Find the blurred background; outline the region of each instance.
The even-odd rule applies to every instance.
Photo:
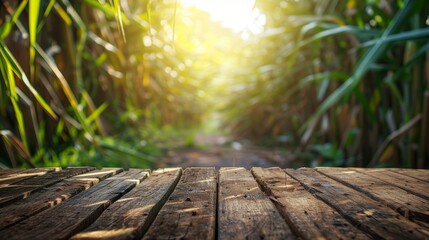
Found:
[[[396,167],[429,168],[429,3],[425,0],[129,0],[0,0],[0,167],[69,166],[81,165],[135,167],[192,166],[280,166],[285,167],[320,166]]]

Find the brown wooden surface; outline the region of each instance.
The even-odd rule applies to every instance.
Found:
[[[365,194],[370,197],[386,205],[402,214],[403,216],[419,220],[425,222],[429,222],[429,202],[422,198],[412,194],[394,185],[358,171],[354,171],[353,169],[346,169],[346,170],[335,168],[318,168],[317,170],[325,175],[353,188],[354,189]]]
[[[257,183],[248,170],[241,168],[228,167],[219,169],[218,226],[218,239],[294,239],[295,237],[290,228],[282,218],[271,201],[267,197],[259,188]]]
[[[342,215],[361,229],[378,238],[401,239],[423,239],[428,236],[424,228],[410,221],[393,210],[355,190],[325,176],[317,173],[314,169],[304,169],[299,170],[287,169],[286,172],[291,176],[299,181],[304,185],[306,189],[338,211]]]
[[[25,179],[31,178],[37,176],[43,175],[49,172],[60,171],[61,171],[61,168],[37,168],[35,169],[13,169],[17,171],[8,171],[0,172],[0,187],[5,187],[12,184],[16,183]]]
[[[72,237],[72,239],[101,239],[105,238],[112,239],[134,239],[141,238],[148,228],[169,195],[173,190],[179,179],[181,174],[181,169],[161,169],[154,172],[140,184],[125,195],[118,201],[114,203],[88,228]]]
[[[117,173],[122,171],[122,169],[119,168],[115,169],[105,169],[92,171],[72,177],[48,187],[46,187],[32,194],[27,199],[21,199],[5,207],[1,208],[0,215],[0,230],[12,225],[40,212],[59,204],[63,201],[91,187],[96,184],[101,180],[103,180]]]
[[[427,170],[417,169],[390,169],[390,171],[391,171],[405,175],[411,177],[424,181],[428,182],[429,184],[429,175],[427,172]]]
[[[389,184],[394,185],[408,192],[421,197],[429,201],[429,192],[428,183],[417,178],[409,176],[406,174],[398,174],[394,172],[383,169],[359,169],[363,174],[369,175],[389,183]]]
[[[214,168],[188,168],[183,171],[182,177],[176,188],[165,205],[159,213],[144,239],[214,239],[215,235],[216,197],[216,172]]]
[[[41,172],[50,171],[61,171],[62,169],[58,167],[54,168],[36,168],[26,169],[22,168],[4,169],[0,169],[0,182],[11,177],[13,178],[17,175],[16,174],[28,172],[38,172],[43,171]]]
[[[15,225],[0,232],[0,236],[5,239],[63,239],[68,238],[86,228],[91,223],[113,202],[117,200],[126,193],[147,176],[147,172],[140,170],[130,170],[114,176],[105,180],[84,192],[55,207],[42,212]]]
[[[287,221],[297,235],[307,239],[368,239],[369,237],[356,228],[332,208],[322,201],[318,199],[310,193],[306,191],[300,183],[288,175],[281,168],[271,168],[267,169],[261,168],[252,168],[252,172],[264,191],[275,199],[273,199],[280,212]]]
[[[69,168],[61,171],[55,172],[49,172],[43,175],[38,176],[22,180],[14,184],[11,184],[0,188],[0,206],[6,205],[18,199],[27,198],[31,193],[40,189],[47,186],[54,184],[63,180],[69,177],[73,176],[90,171],[96,169],[92,167],[83,167],[81,168]]]
[[[298,169],[254,168],[250,171],[243,168],[187,168],[183,170],[179,168],[160,169],[150,173],[146,170],[133,169],[125,171],[121,169],[107,169],[95,170],[89,167],[84,168],[56,169],[0,169],[0,239],[123,239],[315,239],[429,239],[429,170],[337,168]]]

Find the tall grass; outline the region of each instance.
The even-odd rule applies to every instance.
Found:
[[[241,78],[246,88],[231,99],[229,107],[236,106],[241,110],[228,112],[230,125],[239,136],[256,139],[272,139],[268,142],[295,149],[296,158],[314,165],[369,166],[382,165],[412,167],[428,167],[427,154],[419,153],[417,149],[425,149],[428,145],[427,138],[419,135],[420,131],[427,132],[427,125],[420,120],[420,116],[427,116],[427,111],[423,109],[424,96],[428,89],[427,56],[429,34],[427,18],[429,7],[425,1],[308,1],[271,1],[257,2],[257,6],[269,14],[266,32],[259,40],[248,44],[248,49],[259,49],[260,57],[247,58],[245,64],[252,67],[244,74],[235,74],[235,78]],[[248,75],[254,76],[249,82]]]
[[[112,165],[148,167],[153,163],[153,156],[159,149],[151,143],[151,137],[158,127],[156,123],[186,124],[190,125],[200,119],[201,111],[192,113],[182,106],[195,102],[196,94],[186,91],[193,83],[186,71],[170,73],[186,60],[174,47],[171,39],[172,31],[159,23],[174,10],[174,4],[165,1],[154,4],[150,1],[107,1],[86,0],[82,1],[53,0],[49,1],[2,1],[0,17],[3,23],[0,28],[0,87],[1,93],[0,114],[0,126],[3,143],[0,148],[2,164],[8,166],[63,165],[85,165],[105,166]],[[186,77],[186,82],[177,80]]]
[[[428,23],[429,7],[425,0],[345,0],[257,1],[255,6],[265,13],[267,20],[264,32],[247,41],[237,41],[238,35],[211,22],[207,13],[179,10],[177,1],[166,0],[160,1],[141,0],[115,1],[92,0],[68,1],[2,1],[0,35],[0,135],[4,144],[0,145],[0,162],[5,166],[62,165],[93,165],[150,166],[154,155],[159,151],[152,140],[161,127],[169,124],[184,129],[202,122],[208,109],[207,97],[212,79],[233,79],[232,83],[226,83],[219,88],[229,94],[225,107],[226,123],[237,136],[291,149],[293,157],[302,165],[379,166],[428,167],[429,128],[428,65],[429,36]],[[211,102],[222,102],[221,95],[213,95]],[[228,92],[224,86],[233,85]]]

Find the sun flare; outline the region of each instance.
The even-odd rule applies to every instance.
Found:
[[[207,12],[210,14],[212,20],[216,22],[220,22],[223,26],[231,29],[235,32],[242,32],[242,38],[246,36],[245,32],[250,32],[256,34],[262,32],[266,21],[266,17],[259,9],[254,7],[255,0],[181,0],[180,2],[183,7],[187,8],[194,7]]]

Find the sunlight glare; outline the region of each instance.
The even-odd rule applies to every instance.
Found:
[[[242,38],[248,38],[248,32],[255,34],[261,33],[264,29],[266,18],[264,14],[259,9],[254,7],[255,0],[181,0],[180,2],[183,7],[187,8],[194,7],[207,12],[210,14],[211,18],[214,22],[220,22],[223,26],[231,29],[236,33],[242,32]]]

